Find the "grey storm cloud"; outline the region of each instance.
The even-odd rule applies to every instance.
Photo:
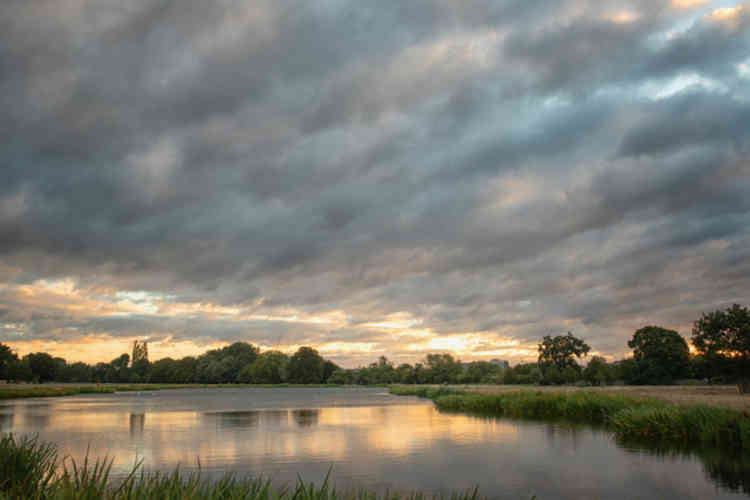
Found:
[[[603,353],[622,354],[628,333],[645,323],[663,323],[686,332],[701,312],[750,298],[750,6],[715,1],[687,10],[666,1],[435,1],[358,3],[346,1],[171,2],[145,0],[116,5],[103,2],[5,0],[0,7],[0,302],[0,322],[25,323],[29,338],[74,338],[76,332],[108,332],[114,336],[165,334],[184,339],[247,340],[267,343],[388,342],[388,335],[362,326],[396,313],[408,313],[436,335],[487,331],[533,344],[541,335],[573,329]],[[322,313],[343,309],[350,319],[339,326],[148,316],[70,318],[56,308],[22,301],[14,290],[27,283],[75,277],[79,287],[151,291],[179,301]]]

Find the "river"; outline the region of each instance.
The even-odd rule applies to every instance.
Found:
[[[621,446],[602,430],[568,424],[516,421],[437,412],[430,400],[390,395],[380,388],[280,388],[276,389],[229,388],[151,391],[0,401],[0,431],[35,435],[58,444],[59,454],[80,461],[88,452],[91,457],[112,456],[114,476],[123,476],[138,461],[148,470],[170,471],[178,464],[183,471],[201,470],[204,476],[219,476],[226,472],[270,478],[275,483],[293,484],[300,475],[305,481],[320,482],[330,469],[332,482],[340,489],[365,487],[383,491],[424,491],[431,494],[479,487],[481,495],[493,498],[581,499],[586,498],[695,498],[747,498],[741,491],[745,471],[742,463],[720,456],[708,459],[687,453],[660,453],[653,450]]]

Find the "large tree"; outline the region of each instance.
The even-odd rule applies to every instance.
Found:
[[[5,380],[10,378],[11,366],[19,361],[17,355],[12,351],[10,347],[4,344],[0,343],[0,380]]]
[[[593,385],[604,385],[609,384],[614,380],[613,368],[607,363],[606,359],[600,356],[593,356],[582,373],[584,380]]]
[[[278,384],[284,382],[287,376],[287,366],[289,362],[289,357],[282,352],[271,350],[260,354],[255,361],[241,370],[237,377],[237,382],[263,384]]]
[[[288,381],[292,383],[304,384],[319,383],[323,382],[325,360],[319,355],[318,351],[310,347],[303,346],[299,348],[291,358],[288,364]]]
[[[574,336],[569,331],[566,335],[559,335],[554,337],[548,336],[544,337],[541,344],[538,345],[538,364],[544,379],[548,379],[550,383],[572,382],[575,375],[580,374],[581,369],[575,359],[587,355],[591,348],[582,340]]]
[[[632,339],[628,342],[628,346],[633,349],[633,357],[638,364],[640,373],[645,377],[641,382],[646,384],[661,383],[671,383],[674,379],[686,376],[689,365],[689,350],[686,341],[678,332],[655,326],[646,326],[635,331]]]
[[[366,384],[383,384],[392,383],[397,380],[397,374],[392,362],[388,360],[385,356],[380,356],[378,361],[372,363],[367,367],[361,369],[360,373],[361,381]]]
[[[250,344],[243,342],[236,342],[228,346],[218,349],[207,351],[198,358],[198,378],[201,382],[210,383],[228,383],[236,381],[239,374],[244,368],[250,365],[257,359],[259,352],[258,348]]]
[[[171,358],[167,357],[156,361],[151,364],[150,373],[150,382],[167,383],[171,383],[178,382],[176,375],[177,366],[178,362]]]
[[[703,314],[701,318],[694,323],[692,334],[692,343],[699,352],[709,358],[719,358],[732,365],[739,381],[738,387],[741,393],[750,393],[750,311],[745,307],[741,307],[738,303],[732,306],[724,311],[720,310]]]
[[[425,359],[427,370],[427,377],[431,383],[457,383],[459,375],[461,374],[462,368],[461,362],[448,353],[441,354],[428,354]]]
[[[55,380],[59,366],[59,363],[49,354],[42,352],[28,354],[24,358],[30,367],[33,378],[39,382],[45,382]]]

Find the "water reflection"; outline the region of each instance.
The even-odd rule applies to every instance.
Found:
[[[528,498],[534,495],[541,498],[737,498],[740,492],[750,493],[750,459],[722,454],[694,454],[618,446],[607,433],[587,427],[504,420],[438,412],[430,401],[384,395],[381,390],[234,390],[164,391],[156,397],[121,394],[49,400],[45,406],[26,401],[0,402],[0,428],[18,433],[39,433],[40,439],[58,442],[60,456],[83,457],[90,446],[90,456],[114,457],[113,475],[122,477],[140,459],[148,470],[170,470],[179,464],[184,471],[196,470],[199,458],[203,475],[217,476],[229,471],[244,475],[263,475],[279,483],[294,483],[300,473],[305,480],[320,481],[333,465],[332,481],[343,487],[366,487],[404,491],[417,489],[436,494],[478,486],[487,497]]]
[[[725,487],[737,491],[741,491],[750,497],[750,457],[746,456],[735,456],[719,453],[715,451],[709,452],[704,452],[699,454],[705,471],[708,476],[717,483]]]
[[[288,424],[289,411],[285,410],[265,410],[260,413],[260,419],[263,425],[267,426],[278,427],[283,426]]]
[[[12,430],[13,426],[14,414],[12,413],[0,413],[0,432],[9,432]]]
[[[129,429],[131,438],[141,438],[143,437],[145,422],[145,414],[141,413],[137,414],[131,413],[129,420]]]
[[[225,412],[213,412],[202,414],[208,423],[213,422],[218,429],[240,429],[253,427],[259,425],[260,415],[260,411],[229,411]]]
[[[696,458],[700,460],[704,472],[714,483],[730,490],[741,492],[750,496],[750,453],[737,453],[730,450],[723,450],[712,448],[691,447],[687,445],[681,447],[673,446],[656,445],[652,442],[628,439],[630,440],[619,440],[618,444],[633,451],[642,453],[657,457],[676,460]]]
[[[316,409],[299,409],[297,410],[293,410],[292,413],[293,418],[296,424],[301,427],[308,427],[318,425],[320,413],[320,410]]]
[[[23,421],[24,425],[30,427],[41,430],[49,426],[52,420],[53,414],[50,410],[50,403],[37,403],[25,406],[20,416]]]

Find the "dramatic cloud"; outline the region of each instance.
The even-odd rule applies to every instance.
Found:
[[[122,5],[109,2],[4,0],[0,12],[0,339],[23,353],[42,349],[73,359],[110,360],[134,338],[150,338],[152,357],[189,355],[236,339],[286,351],[307,344],[349,367],[384,354],[397,361],[415,361],[427,352],[446,351],[465,359],[531,359],[541,336],[572,331],[605,356],[622,356],[633,330],[650,323],[676,328],[685,335],[702,312],[750,301],[750,4],[704,0],[558,1],[380,1],[369,6],[347,1],[170,2],[141,0]]]

